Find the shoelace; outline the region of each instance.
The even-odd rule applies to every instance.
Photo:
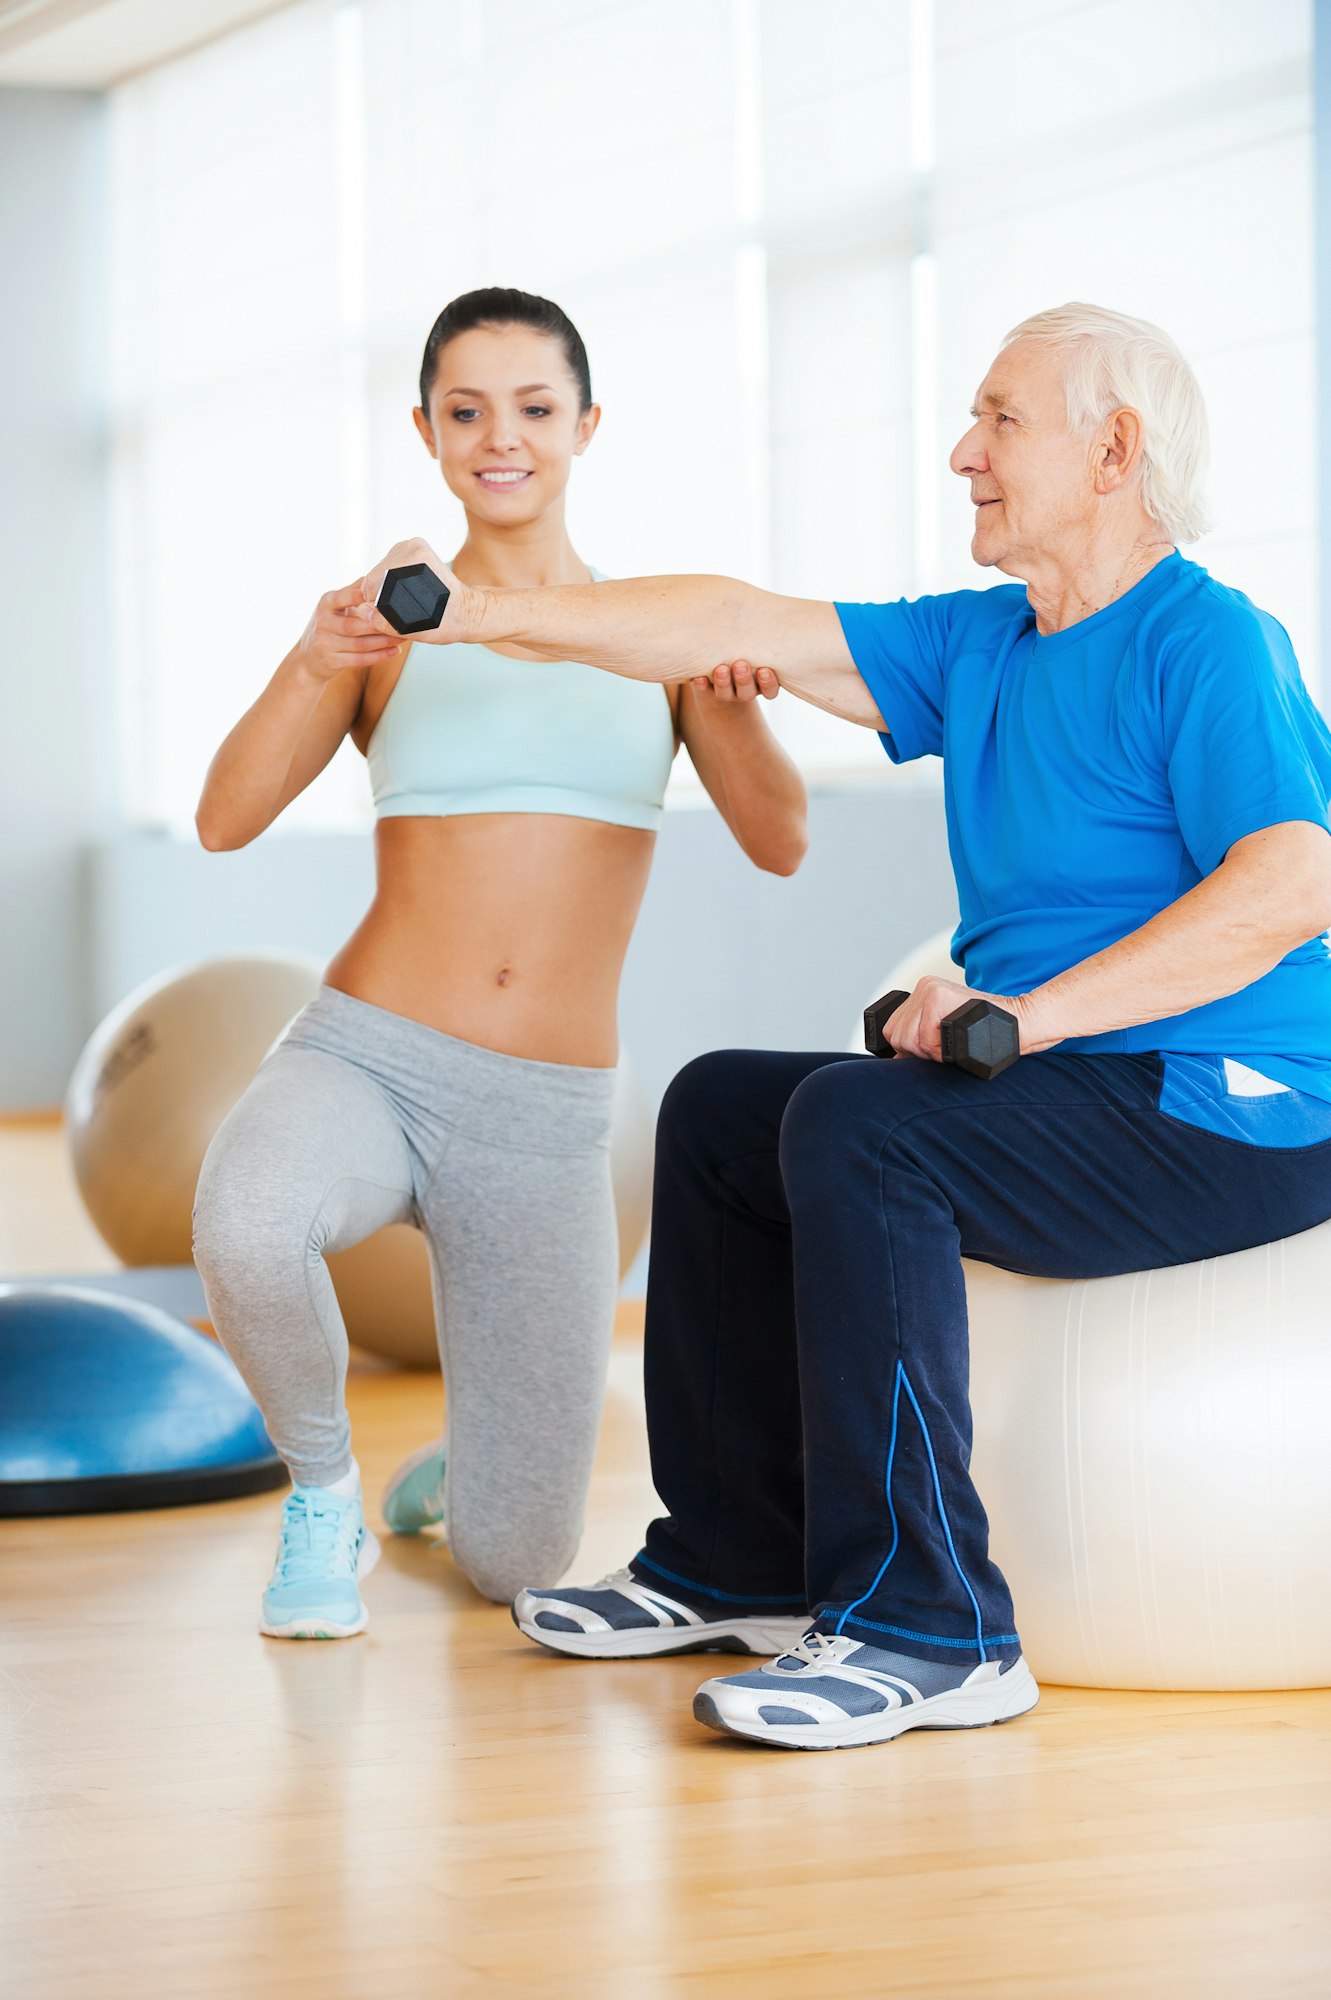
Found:
[[[281,1581],[285,1583],[326,1575],[336,1555],[342,1553],[346,1570],[350,1573],[350,1550],[338,1551],[338,1544],[348,1511],[329,1500],[308,1492],[289,1495],[283,1510],[278,1566]]]
[[[791,1660],[801,1667],[809,1666],[817,1668],[839,1663],[844,1642],[840,1637],[823,1633],[810,1629],[773,1664],[780,1666]]]
[[[589,1588],[596,1591],[622,1591],[626,1585],[633,1585],[639,1582],[628,1568],[624,1567],[608,1574]]]

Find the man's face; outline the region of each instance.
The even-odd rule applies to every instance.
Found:
[[[975,420],[950,457],[952,470],[969,481],[976,513],[971,552],[976,563],[1025,577],[1033,560],[1065,554],[1076,546],[1090,521],[1096,498],[1092,475],[1093,439],[1075,437],[1069,428],[1060,357],[1051,344],[1021,339],[1004,349],[981,384],[972,413]]]

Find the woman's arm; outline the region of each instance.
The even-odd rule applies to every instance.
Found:
[[[678,695],[678,727],[698,775],[745,855],[762,869],[781,875],[793,875],[807,851],[807,801],[803,781],[794,763],[769,730],[753,696],[777,694],[777,679],[769,668],[755,674],[744,661],[732,666],[718,668],[711,681],[701,676],[681,685]]]
[[[989,998],[1017,1014],[1023,1054],[1049,1048],[1069,1037],[1090,1036],[1181,1014],[1238,991],[1270,971],[1288,952],[1331,928],[1331,841],[1325,829],[1310,821],[1286,821],[1236,840],[1215,871],[1131,934],[1020,997],[980,993],[945,979],[926,978],[888,1023],[886,1037],[897,1051],[940,1059],[939,1023],[967,998]]]
[[[327,765],[358,716],[370,667],[399,651],[404,643],[393,634],[390,644],[379,632],[368,633],[354,613],[361,600],[358,584],[322,597],[301,639],[285,658],[264,691],[227,736],[210,764],[196,814],[196,826],[204,848],[225,851],[246,845],[266,829]]]
[[[386,569],[425,561],[450,586],[450,599],[440,628],[419,636],[424,642],[447,643],[456,640],[519,645],[540,659],[576,659],[637,680],[667,682],[711,673],[717,665],[740,659],[775,670],[784,688],[824,710],[878,731],[887,728],[850,653],[833,603],[784,597],[720,576],[678,576],[609,580],[588,585],[491,592],[459,583],[426,543],[415,541],[399,545],[363,579],[366,623],[376,630],[390,630],[373,608]]]

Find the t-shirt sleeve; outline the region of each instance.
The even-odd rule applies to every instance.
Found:
[[[888,729],[879,739],[894,763],[943,752],[943,703],[947,647],[961,593],[882,604],[837,603],[835,607],[856,668],[872,694]]]
[[[1202,875],[1213,872],[1235,841],[1272,825],[1305,819],[1331,830],[1331,733],[1306,692],[1287,636],[1275,622],[1254,613],[1220,621],[1190,640],[1164,668],[1164,704],[1168,777],[1183,838]]]

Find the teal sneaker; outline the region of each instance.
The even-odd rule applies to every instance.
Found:
[[[372,1570],[381,1552],[376,1538],[365,1526],[360,1493],[345,1498],[326,1489],[295,1487],[283,1505],[278,1553],[273,1574],[263,1598],[260,1631],[267,1636],[296,1639],[332,1639],[349,1637],[364,1631],[369,1620],[358,1587],[358,1579]]]
[[[401,1535],[415,1534],[444,1520],[445,1441],[442,1437],[421,1448],[404,1461],[390,1480],[383,1494],[382,1505],[385,1522],[393,1533]]]

